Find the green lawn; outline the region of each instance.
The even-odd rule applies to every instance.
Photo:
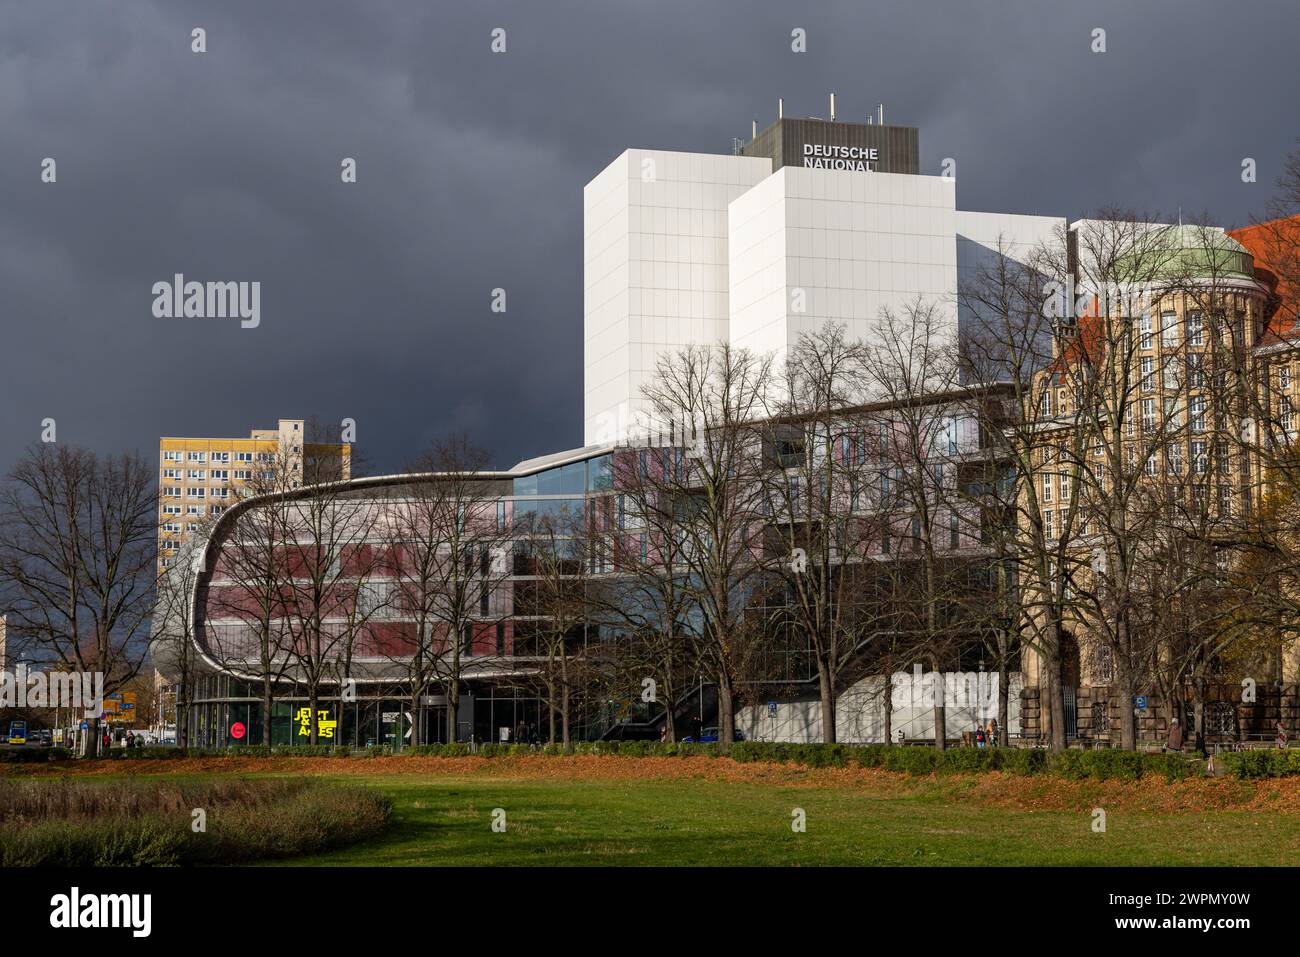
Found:
[[[962,800],[959,787],[937,785],[900,798],[847,788],[810,788],[684,780],[600,780],[587,782],[404,775],[359,779],[390,794],[395,803],[394,821],[386,837],[363,846],[275,863],[323,865],[1023,865],[1295,865],[1300,858],[1300,815],[1235,811],[1171,814],[1116,810],[1108,812],[1106,833],[1093,833],[1091,813],[1005,810]],[[807,812],[807,833],[793,833],[790,824],[796,806]],[[506,832],[492,832],[493,808],[506,810]]]

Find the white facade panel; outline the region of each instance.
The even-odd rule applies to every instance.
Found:
[[[1066,220],[1059,217],[965,211],[958,211],[956,218],[959,288],[977,286],[988,277],[996,276],[1000,259],[1004,257],[1021,266],[1031,266],[1035,261],[1038,253],[1045,250],[1057,251],[1064,238]],[[960,302],[959,325],[963,333],[977,337],[985,335],[990,323],[978,316],[978,296],[963,295]],[[1036,349],[1044,363],[1051,357],[1050,330],[1044,322]],[[1007,378],[1013,375],[1012,371],[988,367],[979,372],[981,378]],[[996,325],[998,317],[986,317]]]
[[[942,326],[956,335],[955,187],[951,180],[938,177],[880,173],[860,173],[785,167],[730,204],[729,238],[731,250],[731,343],[756,351],[775,352],[778,362],[801,335],[831,323],[844,325],[850,338],[868,340],[877,335],[883,309],[900,316],[913,301],[934,305],[946,319]]]
[[[771,173],[771,161],[765,158],[628,149],[584,189],[584,444],[614,441],[650,426],[640,388],[654,373],[660,358],[690,344],[707,345],[729,338],[729,271],[727,204]]]

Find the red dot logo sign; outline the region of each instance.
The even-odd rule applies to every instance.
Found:
[[[237,740],[242,739],[246,733],[246,728],[244,724],[240,722],[237,722],[232,725],[230,730],[231,736]]]

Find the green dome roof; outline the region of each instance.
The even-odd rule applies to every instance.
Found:
[[[1152,274],[1149,278],[1218,278],[1237,278],[1252,279],[1254,275],[1253,257],[1243,245],[1230,237],[1221,228],[1179,224],[1158,227],[1136,242],[1133,253],[1115,258],[1116,271],[1122,276],[1129,274]]]

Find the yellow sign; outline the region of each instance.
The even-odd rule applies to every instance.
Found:
[[[316,720],[318,737],[333,739],[337,721],[330,719],[330,712],[326,710],[318,710]],[[294,719],[299,723],[298,736],[310,736],[311,730],[311,708],[304,707],[298,710]]]

